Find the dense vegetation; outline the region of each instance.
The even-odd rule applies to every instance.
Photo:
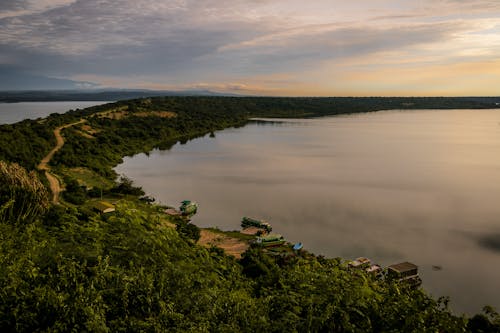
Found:
[[[28,172],[18,165],[0,162],[0,327],[0,331],[86,331],[109,332],[121,331],[264,332],[360,332],[369,331],[392,332],[500,332],[500,315],[488,307],[484,313],[470,318],[454,315],[447,309],[447,299],[433,300],[422,289],[415,290],[391,280],[381,280],[363,272],[349,269],[340,258],[328,259],[304,252],[286,256],[271,256],[253,246],[238,261],[217,248],[204,248],[194,243],[200,236],[200,229],[180,218],[169,217],[125,177],[109,187],[85,187],[65,173],[65,204],[49,207],[46,192],[35,172]],[[63,131],[67,141],[51,163],[56,172],[65,172],[67,168],[78,167],[107,178],[115,178],[111,168],[124,156],[157,147],[166,148],[174,143],[231,126],[241,126],[253,116],[317,116],[397,107],[398,103],[412,103],[416,107],[438,107],[443,99],[364,99],[168,97],[115,103],[48,117],[43,121],[28,121],[0,127],[0,160],[15,161],[32,170],[55,143],[51,136],[53,128],[85,118],[86,122]],[[90,203],[103,195],[117,201],[115,212],[103,215],[94,211]]]
[[[13,222],[4,216],[0,223],[0,330],[25,332],[40,331],[86,331],[109,332],[122,331],[265,332],[315,332],[400,331],[411,332],[440,331],[457,332],[472,329],[474,324],[482,329],[498,329],[498,315],[492,311],[489,318],[482,315],[470,320],[452,315],[446,308],[446,300],[434,301],[421,290],[413,290],[390,280],[382,281],[360,271],[349,270],[340,259],[326,259],[305,253],[297,256],[271,257],[252,247],[239,262],[216,248],[207,249],[194,244],[191,239],[170,226],[168,218],[158,206],[144,205],[129,200],[119,203],[115,214],[103,215],[80,208],[53,207],[37,219]],[[17,199],[19,192],[13,192],[13,198]]]

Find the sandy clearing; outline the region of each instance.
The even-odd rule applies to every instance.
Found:
[[[211,230],[201,229],[201,234],[199,239],[198,244],[207,247],[215,246],[224,250],[226,254],[231,255],[237,258],[237,259],[241,258],[241,254],[245,252],[249,248],[249,244],[247,242],[218,233],[210,231]]]

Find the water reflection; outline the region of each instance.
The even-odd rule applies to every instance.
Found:
[[[109,103],[105,101],[66,101],[62,102],[31,102],[9,103],[0,103],[0,124],[11,124],[27,119],[34,119],[46,117],[53,113],[64,113],[71,109],[81,109],[97,105]]]
[[[500,233],[495,233],[497,234],[489,234],[479,237],[478,241],[479,245],[485,248],[495,252],[500,252]]]
[[[218,226],[225,229],[238,229],[241,216],[252,216],[269,220],[275,229],[292,242],[300,241],[315,253],[348,258],[367,256],[383,265],[407,260],[419,264],[425,288],[436,296],[451,295],[452,307],[458,311],[477,312],[486,303],[500,308],[500,266],[493,264],[499,262],[500,192],[500,110],[463,110],[427,111],[393,111],[314,119],[271,121],[272,125],[253,122],[245,127],[217,132],[215,138],[208,137],[193,140],[184,145],[177,144],[170,150],[127,158],[117,171],[128,175],[161,202],[175,204],[185,198],[196,200],[200,205],[200,212],[195,221],[199,226]]]

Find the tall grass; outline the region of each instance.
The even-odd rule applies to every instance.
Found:
[[[28,223],[34,220],[38,216],[43,213],[48,209],[50,204],[48,191],[38,178],[37,174],[34,171],[28,172],[22,167],[15,163],[7,163],[0,160],[0,221],[12,223]]]

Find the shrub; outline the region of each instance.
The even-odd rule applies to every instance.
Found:
[[[16,163],[10,164],[0,160],[0,221],[4,222],[19,223],[28,223],[34,220],[38,216],[46,211],[49,207],[49,193],[34,171],[28,173],[25,169]]]

